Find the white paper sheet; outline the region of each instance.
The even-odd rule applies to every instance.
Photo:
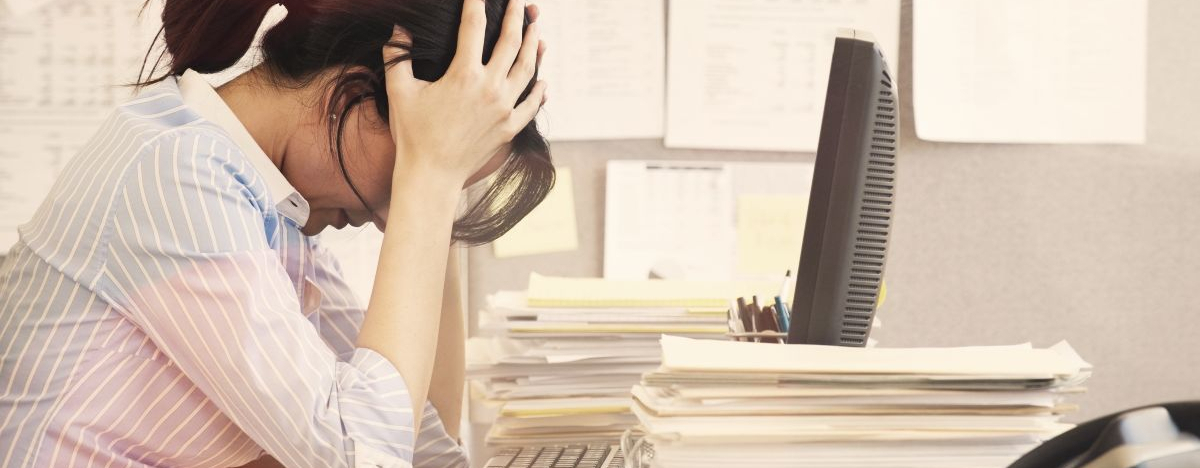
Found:
[[[137,15],[142,2],[123,0],[61,0],[50,2],[9,2],[9,12],[0,18],[0,127],[0,202],[0,256],[17,240],[17,226],[29,220],[65,164],[97,129],[104,116],[117,104],[131,94],[131,89],[117,86],[134,81],[146,49],[158,28],[158,14],[149,11],[140,22]]]
[[[40,8],[53,0],[5,0],[0,2],[0,14],[7,13],[16,16],[25,15]]]
[[[948,348],[860,348],[801,344],[785,346],[769,344],[695,339],[664,335],[662,339],[664,368],[674,371],[711,372],[735,372],[836,374],[973,376],[977,378],[1035,378],[1076,375],[1091,367],[1070,346],[1064,343],[1048,348],[1034,348],[1028,344],[1005,346],[975,346]]]
[[[547,80],[549,100],[538,118],[544,132],[551,140],[578,140],[662,137],[663,119],[664,51],[664,0],[615,0],[593,1],[567,0],[539,0],[537,4],[541,13],[539,20],[543,39],[547,46],[539,76]]]
[[[734,268],[735,234],[732,176],[722,163],[655,164],[645,162],[609,161],[607,173],[604,276],[609,279],[645,279],[652,276],[669,279],[706,278],[726,278]]]
[[[817,144],[834,41],[838,29],[847,27],[869,31],[880,44],[891,69],[896,71],[898,59],[900,0],[815,1],[811,0],[689,0],[670,3],[669,17],[666,146],[787,151],[814,151]]]
[[[648,161],[626,160],[608,162],[605,213],[604,277],[608,279],[644,279],[651,277],[670,279],[713,280],[780,278],[785,269],[765,274],[759,271],[740,272],[737,268],[738,258],[736,207],[737,197],[747,195],[808,195],[812,177],[812,163],[734,163],[687,161]],[[799,239],[804,233],[798,231],[795,235]]]
[[[922,139],[940,141],[1034,143],[1142,143],[1145,139],[1147,11],[1146,0],[1073,0],[1049,2],[1034,0],[987,1],[981,0],[916,0],[913,7],[913,100],[917,135]]]

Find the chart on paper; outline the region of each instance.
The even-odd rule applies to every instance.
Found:
[[[894,72],[898,62],[900,1],[896,0],[691,0],[671,3],[668,22],[668,64],[666,146],[671,147],[797,151],[814,151],[817,143],[834,40],[839,28],[853,28],[869,32],[877,41]]]
[[[538,78],[547,80],[549,100],[538,118],[543,131],[551,140],[580,140],[626,138],[654,138],[662,136],[664,69],[664,0],[607,0],[603,1],[543,0],[538,2],[542,37],[547,46]]]
[[[146,49],[157,28],[153,13],[146,13],[147,21],[139,21],[138,12],[142,2],[118,0],[59,0],[28,8],[12,8],[7,16],[0,16],[0,88],[0,170],[0,252],[5,252],[17,239],[17,226],[30,218],[65,164],[97,129],[104,116],[116,105],[131,94],[131,88],[117,86],[134,81]]]
[[[626,160],[608,162],[605,203],[604,278],[634,280],[653,278],[688,280],[747,280],[776,279],[797,265],[814,165],[804,162],[772,163],[758,162],[665,161]]]

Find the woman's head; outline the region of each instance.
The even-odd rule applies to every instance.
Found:
[[[411,60],[414,77],[435,82],[447,71],[456,49],[463,2],[456,0],[292,0],[283,2],[288,16],[265,33],[262,42],[262,63],[255,72],[271,90],[305,90],[318,97],[300,125],[301,134],[290,137],[283,172],[302,194],[310,198],[317,227],[311,221],[306,232],[346,222],[340,213],[346,213],[355,225],[386,213],[395,151],[388,128],[388,107],[382,49],[390,41],[395,24],[407,30],[412,44],[389,43],[407,51],[399,60]],[[164,0],[162,37],[170,54],[168,71],[162,76],[144,80],[140,84],[153,83],[189,69],[210,74],[230,68],[247,52],[268,10],[278,2],[259,0]],[[547,144],[533,121],[529,123],[472,181],[497,170],[491,186],[454,224],[453,238],[473,244],[491,241],[503,234],[544,198],[555,178]],[[486,4],[487,20],[483,59],[486,63],[498,38],[507,0],[480,0]],[[520,97],[523,102],[537,78],[536,74]]]

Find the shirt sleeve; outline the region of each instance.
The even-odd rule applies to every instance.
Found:
[[[314,280],[321,293],[320,308],[318,312],[318,329],[328,345],[337,353],[354,353],[354,345],[366,310],[346,281],[340,263],[335,256],[318,241],[313,242]],[[431,403],[426,402],[421,424],[417,437],[414,456],[414,465],[419,468],[428,467],[467,468],[467,458],[461,445],[449,436],[437,411]]]
[[[158,139],[133,160],[112,203],[110,252],[99,293],[141,328],[157,346],[218,408],[270,455],[289,467],[411,467],[415,443],[411,401],[404,380],[387,359],[368,349],[354,349],[347,361],[339,360],[302,314],[296,292],[270,243],[283,220],[268,205],[265,187],[241,154],[220,136],[197,132],[178,132]]]
[[[321,298],[315,322],[318,332],[328,345],[339,357],[346,359],[353,354],[358,334],[365,315],[365,301],[357,296],[346,281],[340,263],[332,253],[322,245],[315,237],[312,242],[312,251],[311,256],[314,267],[313,281],[319,290]]]
[[[449,436],[437,411],[431,403],[426,402],[419,432],[417,437],[414,464],[415,468],[468,468],[468,460],[464,448],[456,441]]]

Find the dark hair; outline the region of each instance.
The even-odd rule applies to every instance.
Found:
[[[331,87],[328,114],[339,116],[330,120],[331,149],[346,180],[365,207],[372,210],[348,176],[341,142],[347,114],[356,106],[371,101],[382,120],[388,122],[388,99],[384,82],[385,66],[411,59],[414,76],[425,81],[436,81],[446,72],[455,54],[463,0],[287,0],[282,2],[266,0],[164,0],[160,35],[166,45],[144,79],[139,72],[137,87],[152,84],[191,69],[201,73],[215,73],[233,66],[248,50],[269,8],[280,2],[289,10],[286,17],[266,33],[262,41],[262,63],[275,85],[297,87],[309,86],[324,70],[337,70],[335,77],[324,85]],[[532,121],[512,139],[512,152],[480,198],[454,223],[452,239],[470,244],[486,244],[505,233],[545,198],[556,179],[548,144]],[[508,0],[484,0],[487,19],[483,60],[486,64],[500,33],[501,23]],[[405,28],[413,39],[411,44],[390,42],[394,24]],[[406,51],[397,59],[385,65],[381,56],[385,44]],[[167,52],[170,66],[162,76],[152,77]],[[537,77],[536,73],[520,97],[520,102],[527,98]],[[151,55],[152,44],[143,64],[143,70]]]

